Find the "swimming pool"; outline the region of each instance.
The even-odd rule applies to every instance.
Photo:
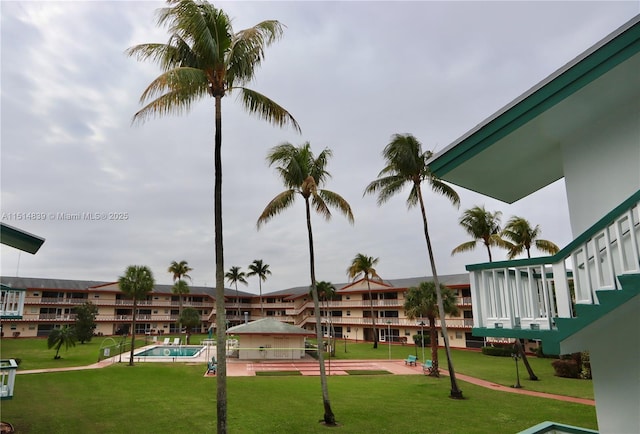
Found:
[[[139,357],[182,358],[193,358],[198,357],[205,348],[204,346],[165,346],[161,345],[147,349],[135,354],[135,357]]]

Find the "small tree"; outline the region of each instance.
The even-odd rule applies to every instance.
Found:
[[[78,340],[82,345],[86,342],[90,342],[97,326],[95,320],[98,313],[98,307],[89,301],[75,308],[76,319],[74,328]]]
[[[134,360],[133,356],[135,345],[136,326],[137,302],[146,298],[148,293],[152,291],[155,284],[152,272],[148,267],[131,265],[127,267],[124,275],[119,277],[118,283],[122,293],[133,300],[131,331],[132,333],[129,365],[134,366]]]
[[[189,345],[192,328],[199,326],[201,323],[201,316],[199,312],[195,309],[190,307],[186,307],[182,312],[180,316],[180,323],[185,327],[186,331],[186,344]]]
[[[76,340],[75,328],[65,325],[63,327],[54,329],[51,332],[48,337],[48,341],[47,341],[49,349],[56,347],[56,353],[53,359],[60,359],[59,352],[62,346],[64,345],[66,351],[70,347],[75,346]]]

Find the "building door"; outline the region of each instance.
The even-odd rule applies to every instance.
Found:
[[[276,359],[288,359],[292,358],[291,354],[291,350],[289,348],[289,339],[285,337],[274,337],[274,344],[273,357]]]

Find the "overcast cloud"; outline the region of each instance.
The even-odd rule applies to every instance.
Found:
[[[299,122],[303,134],[277,128],[245,113],[233,96],[223,99],[223,202],[225,270],[236,264],[245,270],[254,259],[263,259],[273,273],[263,285],[264,293],[309,284],[308,251],[303,201],[256,231],[256,219],[269,201],[284,188],[264,160],[270,148],[285,141],[299,145],[309,140],[316,154],[326,147],[333,149],[328,187],[350,201],[356,220],[352,226],[337,212],[329,223],[313,216],[317,278],[335,283],[347,282],[345,270],[357,252],[380,258],[377,270],[384,279],[430,275],[419,210],[404,206],[407,192],[379,208],[373,196],[363,197],[363,191],[383,167],[381,152],[394,133],[412,133],[428,148],[437,152],[640,12],[639,2],[344,2],[214,2],[233,18],[236,32],[266,19],[277,19],[287,26],[283,39],[270,48],[252,86],[288,109]],[[187,115],[153,119],[141,125],[130,125],[143,89],[161,72],[155,64],[139,62],[123,53],[129,46],[149,42],[167,42],[167,30],[156,26],[156,11],[164,2],[2,2],[1,7],[1,202],[3,222],[46,238],[45,244],[35,256],[2,245],[2,275],[114,281],[131,263],[151,266],[158,283],[171,283],[166,269],[171,261],[188,260],[194,285],[215,285],[213,234],[213,100],[203,100]],[[462,210],[478,205],[503,212],[503,221],[516,214],[542,226],[542,237],[563,246],[572,240],[562,180],[530,197],[510,205],[458,188],[462,201],[460,210],[429,191],[425,196],[439,274],[465,273],[464,265],[488,260],[483,249],[451,257],[451,249],[469,239],[457,223]],[[125,220],[62,220],[60,213],[125,213]],[[44,214],[44,221],[17,217],[28,212]],[[250,277],[247,291],[258,293],[258,280]]]

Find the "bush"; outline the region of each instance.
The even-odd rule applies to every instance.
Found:
[[[420,334],[416,334],[412,336],[414,342],[417,347],[421,347],[423,344],[425,348],[426,348],[430,346],[430,335],[425,333],[424,336]],[[421,343],[421,340],[423,340],[423,343]]]
[[[582,368],[581,372],[580,377],[584,379],[592,379],[591,369],[590,364],[590,356],[588,351],[586,351],[581,353],[582,363]]]
[[[576,361],[572,359],[560,359],[552,362],[552,365],[555,371],[555,375],[560,377],[569,378],[580,378],[581,369]]]
[[[515,350],[511,347],[501,347],[483,346],[482,349],[482,353],[486,355],[504,357],[510,357],[514,354]]]

